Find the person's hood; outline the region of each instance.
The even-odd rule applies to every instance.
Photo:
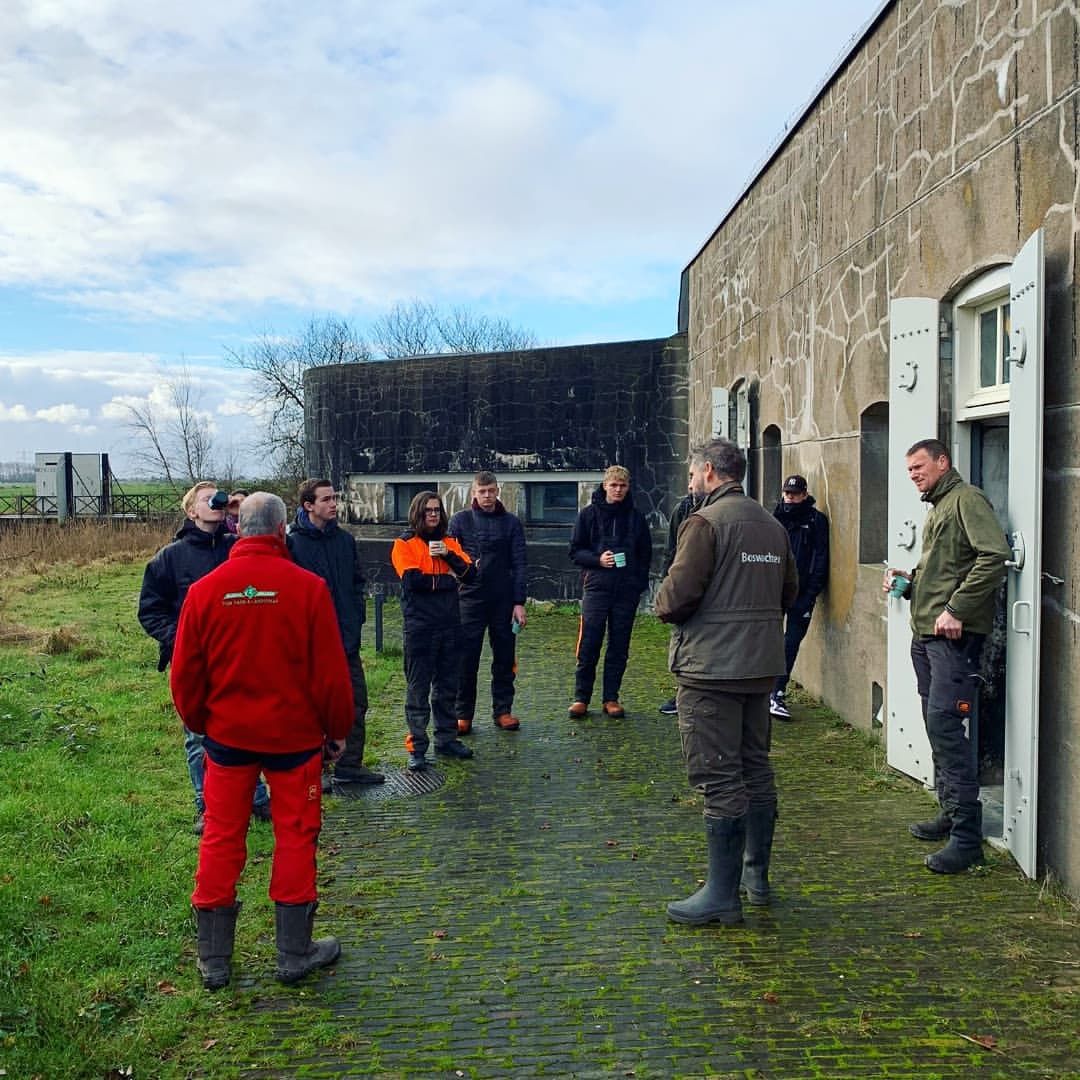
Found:
[[[329,537],[338,527],[337,519],[329,521],[324,529],[320,529],[312,523],[306,510],[302,506],[297,509],[294,520],[293,531],[300,532],[308,536],[317,537]]]
[[[950,466],[933,487],[921,495],[921,500],[936,505],[944,495],[963,482],[963,478],[955,468]]]
[[[209,545],[218,541],[223,537],[231,535],[223,520],[213,532],[207,532],[199,528],[194,521],[186,517],[174,535],[174,540],[183,540],[189,543]]]
[[[632,491],[628,491],[624,499],[619,503],[608,503],[606,493],[602,485],[593,492],[590,502],[602,512],[610,514],[619,514],[628,512],[633,509],[633,500]]]
[[[241,537],[232,546],[229,553],[230,560],[256,555],[273,555],[290,558],[287,546],[277,535],[258,535],[249,537]]]
[[[789,521],[797,523],[802,523],[809,519],[816,504],[813,496],[809,496],[800,503],[785,503],[782,498],[774,511],[775,516],[782,521]]]
[[[505,514],[506,512],[504,505],[497,499],[494,507],[489,511],[483,510],[478,504],[477,500],[474,498],[471,505],[472,509],[489,516],[495,516]]]

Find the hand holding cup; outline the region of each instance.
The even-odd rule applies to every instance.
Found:
[[[448,550],[444,541],[440,540],[429,541],[429,554],[433,557],[438,557],[445,556]]]

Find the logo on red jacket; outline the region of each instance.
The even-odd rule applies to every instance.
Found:
[[[242,591],[225,593],[222,598],[223,604],[231,606],[238,605],[261,604],[273,604],[278,602],[278,592],[273,590],[261,590],[253,585],[248,585]]]

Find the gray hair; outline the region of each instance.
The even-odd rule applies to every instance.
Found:
[[[245,537],[276,534],[286,520],[286,505],[280,497],[272,493],[257,491],[244,498],[239,507],[238,528],[240,535]]]
[[[746,455],[735,442],[725,438],[716,438],[692,449],[690,457],[691,465],[701,465],[708,461],[716,474],[741,483],[746,473]]]

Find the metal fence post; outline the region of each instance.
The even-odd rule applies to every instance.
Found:
[[[375,616],[375,651],[380,654],[383,650],[383,619],[385,598],[383,585],[375,582],[372,586],[372,595],[374,600]]]

